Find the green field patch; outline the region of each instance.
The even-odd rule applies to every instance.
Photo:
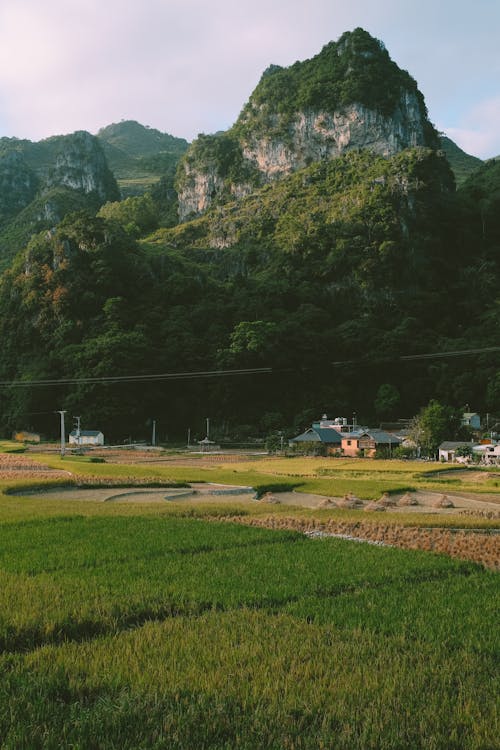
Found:
[[[0,731],[6,747],[55,747],[59,746],[143,748],[153,747],[186,748],[306,748],[333,747],[347,750],[384,747],[389,749],[438,748],[454,750],[495,746],[494,693],[488,662],[482,654],[458,648],[450,652],[440,644],[398,635],[381,637],[378,633],[323,626],[285,614],[272,615],[245,609],[234,612],[208,612],[196,619],[186,618],[146,624],[139,629],[84,643],[45,647],[28,655],[4,658],[0,663]]]

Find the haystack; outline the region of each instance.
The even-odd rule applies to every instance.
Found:
[[[369,502],[364,508],[365,511],[384,511],[386,510],[385,506],[377,502]]]
[[[441,498],[433,502],[433,507],[438,508],[451,508],[455,507],[454,503],[445,495],[442,495]]]
[[[378,505],[385,507],[394,507],[396,504],[395,500],[389,496],[390,495],[386,492],[385,492],[378,501]]]
[[[343,498],[337,501],[337,505],[339,508],[350,509],[356,509],[359,505],[361,501],[357,498],[350,494],[343,496]]]
[[[330,498],[325,498],[318,504],[317,508],[330,508],[337,507],[337,503]]]
[[[408,492],[401,496],[401,498],[396,502],[397,506],[402,507],[411,506],[415,506],[419,504],[417,499]]]

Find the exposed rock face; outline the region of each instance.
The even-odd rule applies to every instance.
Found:
[[[287,138],[273,135],[271,130],[269,135],[255,135],[241,143],[243,158],[260,176],[258,184],[242,181],[232,181],[228,186],[215,161],[211,160],[202,165],[190,166],[186,161],[182,165],[185,176],[182,187],[179,191],[179,216],[181,221],[193,215],[200,215],[225,191],[229,198],[239,198],[249,194],[257,187],[281,178],[314,162],[338,157],[349,150],[358,149],[367,149],[378,155],[389,157],[409,147],[428,145],[425,127],[417,99],[412,92],[402,92],[400,101],[392,116],[386,116],[361,104],[354,104],[333,113],[318,111],[299,112],[289,127]]]
[[[119,200],[119,190],[115,179],[108,166],[104,152],[98,139],[84,130],[70,135],[53,137],[34,143],[27,140],[0,138],[0,266],[27,242],[32,234],[55,225],[69,212],[81,210],[96,211],[105,201]]]
[[[207,164],[203,170],[199,170],[186,163],[182,166],[185,172],[184,186],[178,190],[179,204],[179,216],[181,221],[189,217],[203,214],[209,207],[214,199],[226,192],[226,182],[219,172],[217,165],[213,162]],[[238,199],[252,192],[254,186],[246,181],[230,183],[228,190],[228,198]]]
[[[273,66],[266,71],[232,130],[215,136],[204,136],[194,142],[181,162],[178,174],[179,216],[181,221],[202,214],[211,204],[246,196],[255,189],[318,161],[335,158],[352,149],[368,149],[375,154],[389,157],[409,147],[420,146],[436,147],[434,130],[428,121],[424,102],[414,80],[391,60],[382,44],[362,30],[344,34],[339,43],[327,45],[317,57],[286,69]]]
[[[265,183],[302,168],[314,161],[338,157],[349,150],[366,148],[378,155],[390,156],[410,146],[425,146],[426,140],[422,119],[417,100],[410,92],[403,92],[399,106],[391,117],[387,117],[362,105],[356,104],[334,113],[312,111],[299,113],[290,129],[290,141],[288,145],[282,140],[271,137],[251,140],[243,146],[244,157],[254,163],[262,174]]]
[[[46,187],[49,188],[62,186],[88,193],[96,193],[102,201],[118,195],[115,181],[108,167],[104,153],[97,139],[89,133],[84,131],[80,131],[60,139],[60,147],[55,159],[55,164],[48,174],[46,180]]]

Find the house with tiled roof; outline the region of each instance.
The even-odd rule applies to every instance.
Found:
[[[381,450],[390,455],[392,451],[400,445],[403,440],[395,435],[379,429],[361,428],[361,429],[347,433],[342,434],[341,450],[343,456],[358,457],[360,456],[372,458]]]
[[[315,422],[314,425],[301,434],[289,441],[291,447],[301,448],[309,452],[313,452],[330,455],[340,455],[341,451],[341,433],[332,427],[318,427]]]
[[[302,448],[308,452],[315,452],[330,455],[339,455],[351,457],[374,457],[378,451],[383,450],[390,455],[393,449],[401,445],[401,438],[386,431],[359,426],[354,423],[348,424],[346,419],[340,418],[328,420],[325,414],[322,419],[313,423],[310,428],[290,441],[291,447]]]

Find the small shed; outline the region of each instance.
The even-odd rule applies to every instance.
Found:
[[[104,444],[104,436],[101,431],[93,430],[80,430],[78,434],[78,430],[73,430],[69,435],[69,443],[74,445],[85,446],[91,445],[95,446]]]
[[[472,448],[472,444],[462,441],[444,441],[439,447],[439,460],[447,462],[454,462],[456,459],[456,452],[459,447],[468,446]]]

